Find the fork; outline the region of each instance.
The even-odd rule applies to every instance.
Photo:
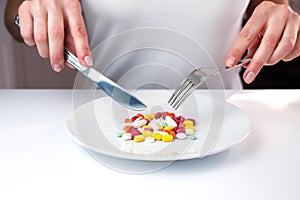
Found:
[[[208,79],[221,72],[223,72],[234,68],[245,64],[250,62],[252,58],[246,58],[239,61],[238,64],[233,67],[229,68],[225,67],[219,68],[198,68],[192,71],[188,76],[177,88],[171,96],[168,102],[176,111],[178,108],[197,87],[201,84]]]

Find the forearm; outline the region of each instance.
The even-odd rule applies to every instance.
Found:
[[[246,12],[246,15],[248,19],[252,14],[254,10],[257,6],[258,5],[265,0],[251,0]],[[284,4],[288,5],[289,4],[288,0],[267,0],[278,4]]]
[[[22,37],[21,37],[19,28],[15,26],[14,22],[16,15],[17,15],[19,6],[24,0],[8,0],[7,3],[5,11],[5,24],[8,30],[15,40],[22,41],[23,41]]]

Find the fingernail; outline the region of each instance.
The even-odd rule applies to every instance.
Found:
[[[90,55],[87,56],[86,57],[85,55],[84,60],[87,66],[92,66],[93,64],[92,56]]]
[[[55,64],[54,63],[53,68],[55,72],[60,72],[62,69],[63,68],[61,64]]]
[[[226,65],[229,67],[235,66],[234,65],[236,61],[236,59],[235,58],[231,56],[231,57],[228,58],[226,62]]]
[[[244,80],[245,80],[245,82],[249,84],[250,83],[254,81],[252,80],[254,80],[256,76],[254,72],[252,71],[251,71],[247,72],[247,73]]]

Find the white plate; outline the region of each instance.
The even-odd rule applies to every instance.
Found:
[[[152,144],[144,143],[136,143],[132,141],[123,141],[117,137],[117,133],[120,132],[120,125],[125,117],[132,117],[135,113],[120,106],[107,97],[100,98],[85,104],[76,109],[68,118],[66,124],[67,129],[72,137],[76,142],[90,150],[98,153],[120,158],[150,161],[169,161],[199,158],[214,154],[228,149],[237,144],[247,137],[250,131],[250,124],[247,115],[238,108],[224,101],[216,100],[214,96],[203,95],[198,92],[191,96],[176,113],[181,114],[185,117],[195,118],[198,123],[196,134],[198,139],[194,141],[189,139],[183,140],[175,140],[170,143],[165,143],[158,141]],[[174,112],[164,101],[169,98],[171,91],[163,90],[144,90],[136,92],[136,95],[143,98],[149,109],[141,113],[145,114],[160,111],[170,111]]]

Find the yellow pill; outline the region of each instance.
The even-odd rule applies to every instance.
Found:
[[[137,142],[143,142],[145,139],[143,135],[137,135],[134,137],[134,141]]]
[[[150,117],[150,119],[154,119],[155,118],[155,114],[151,114]]]
[[[173,141],[173,136],[171,135],[166,135],[162,136],[162,141],[165,142],[169,142]]]
[[[152,127],[145,125],[143,126],[142,127],[142,128],[147,129],[152,129]]]
[[[143,131],[142,134],[144,137],[150,137],[154,134],[150,131]]]
[[[191,130],[195,131],[195,126],[191,125],[187,125],[183,128],[188,129],[193,129]]]
[[[151,119],[151,117],[148,113],[146,116],[145,114],[145,118]]]
[[[165,131],[169,131],[173,130],[173,127],[171,126],[166,126],[166,128],[165,126],[163,130]]]
[[[188,120],[184,120],[183,124],[186,125],[194,125],[192,121]]]
[[[157,133],[153,134],[152,137],[156,140],[161,140],[163,136],[161,134]]]

